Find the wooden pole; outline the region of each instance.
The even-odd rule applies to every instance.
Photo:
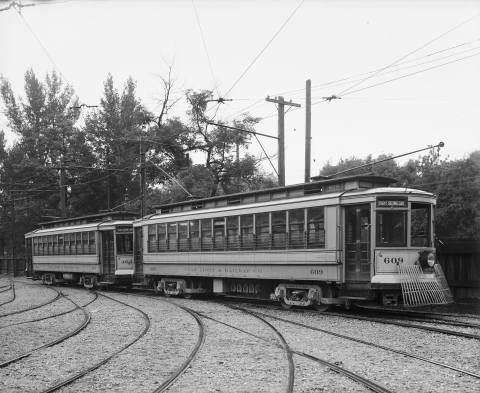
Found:
[[[305,183],[310,182],[311,174],[311,81],[310,79],[306,81],[306,112],[305,135]]]

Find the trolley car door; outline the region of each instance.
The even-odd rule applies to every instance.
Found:
[[[345,207],[345,279],[348,281],[361,282],[370,281],[370,205],[358,205],[354,206]]]

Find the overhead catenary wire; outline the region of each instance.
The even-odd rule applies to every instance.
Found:
[[[211,59],[206,42],[205,38],[204,33],[198,12],[194,0],[191,0],[195,15],[200,34],[202,40],[203,46],[207,59],[211,75],[214,85],[214,89],[219,97],[221,96],[218,89],[218,84],[216,80]]]
[[[361,84],[370,79],[376,76],[385,70],[397,64],[411,55],[417,52],[450,33],[455,30],[461,27],[470,22],[476,18],[480,15],[480,13],[467,19],[456,25],[447,31],[435,37],[424,44],[409,52],[386,66],[381,68],[372,74],[366,77],[349,87],[341,91],[336,95],[342,95],[350,91]]]
[[[235,81],[232,86],[228,89],[224,96],[227,97],[230,93],[256,62],[280,33],[292,18],[298,10],[303,4],[305,0],[301,0],[299,4],[295,7],[288,17],[279,28],[258,54],[254,58],[240,75]]]
[[[38,36],[34,31],[23,15],[20,11],[21,10],[17,10],[17,12],[19,16],[28,29],[42,49],[50,61],[57,70],[62,78],[62,79],[67,80],[62,72],[60,68],[55,61],[46,47],[42,42]]]

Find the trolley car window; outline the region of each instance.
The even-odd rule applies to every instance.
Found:
[[[254,242],[253,219],[253,214],[245,215],[240,216],[241,243],[241,249],[252,249],[254,246]]]
[[[239,216],[229,216],[231,217],[227,217],[227,230],[228,248],[231,249],[237,249],[240,247],[239,224]]]
[[[58,254],[62,254],[61,255],[65,254],[64,243],[64,236],[63,234],[59,234],[58,237]]]
[[[189,226],[188,221],[185,221],[183,222],[178,223],[178,229],[179,247],[179,251],[189,251],[188,232]]]
[[[155,247],[154,246],[154,251],[166,251],[167,249],[167,224],[163,223],[161,224],[157,224],[157,243]]]
[[[156,240],[156,225],[154,224],[152,225],[148,225],[148,252],[154,252],[158,251]]]
[[[321,248],[325,247],[325,239],[324,216],[324,207],[313,207],[311,208],[307,208],[307,247],[312,248]]]
[[[432,245],[430,239],[431,239],[430,222],[431,222],[430,215],[430,205],[426,204],[416,203],[412,203],[411,208],[411,246],[427,247]]]
[[[213,245],[214,243],[214,249],[219,250],[223,250],[225,247],[225,218],[215,218],[213,221],[213,231],[214,239]]]
[[[404,247],[407,245],[406,240],[406,227],[407,211],[377,211],[376,226],[376,238],[377,246],[386,247]]]
[[[255,225],[256,247],[258,249],[268,249],[270,245],[270,232],[269,213],[261,213],[255,215]]]
[[[88,254],[89,251],[88,246],[88,239],[89,237],[88,232],[82,232],[82,253],[84,254]]]
[[[201,246],[202,250],[211,250],[212,246],[212,228],[211,219],[202,219],[201,222]]]
[[[305,213],[304,209],[289,210],[289,248],[304,248],[304,233]]]
[[[116,242],[117,254],[133,254],[133,235],[131,234],[125,234],[121,233],[123,234],[117,234],[116,237]]]
[[[89,234],[89,253],[92,254],[96,254],[96,246],[95,237],[95,233],[94,231],[90,231]]]
[[[200,249],[200,227],[199,220],[191,220],[193,221],[189,221],[190,241],[190,250],[193,251],[199,251]]]
[[[272,213],[272,248],[285,248],[286,244],[286,227],[287,223],[286,218],[286,211],[276,211]]]
[[[168,250],[171,251],[176,251],[177,249],[177,223],[169,223],[168,226],[168,234],[167,232],[168,240]]]

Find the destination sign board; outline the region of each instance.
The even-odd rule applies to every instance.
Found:
[[[377,207],[380,208],[407,208],[408,206],[408,202],[407,198],[394,198],[382,197],[377,199]]]

